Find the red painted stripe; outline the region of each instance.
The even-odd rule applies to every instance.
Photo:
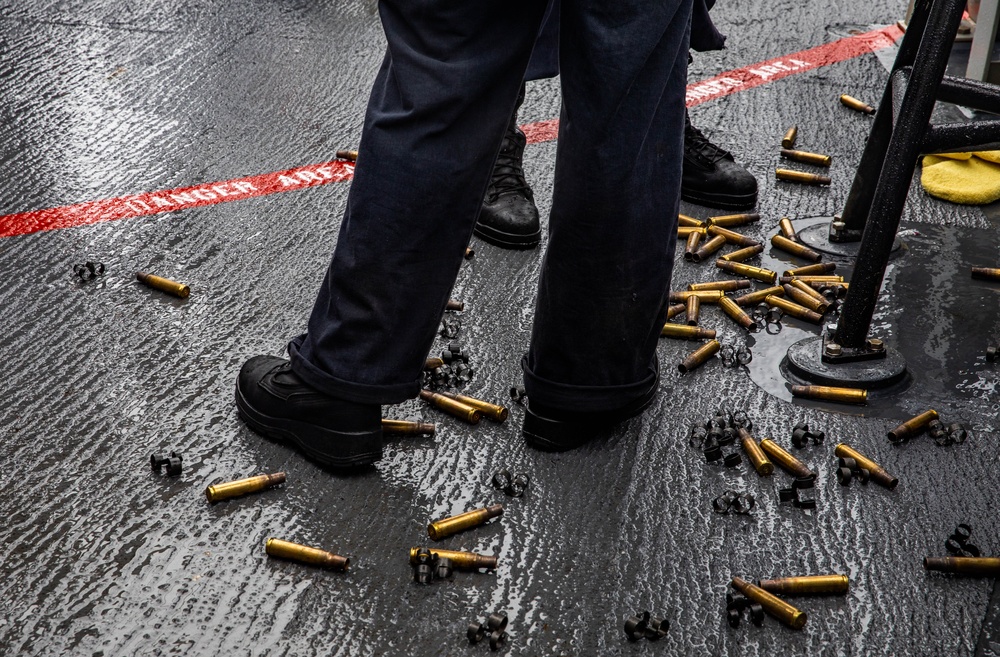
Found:
[[[146,192],[133,195],[0,216],[0,238],[166,212],[182,210],[349,180],[353,177],[353,164],[345,161],[335,161],[327,163],[301,167],[278,172],[156,192]],[[902,33],[896,26],[892,26],[863,34],[845,38],[794,54],[730,71],[687,87],[687,103],[688,107],[820,67],[840,62],[892,45]],[[554,140],[558,135],[558,119],[522,125],[530,144]]]

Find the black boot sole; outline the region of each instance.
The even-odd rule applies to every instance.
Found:
[[[477,223],[474,229],[474,234],[487,242],[502,248],[521,250],[526,250],[536,248],[541,240],[541,229],[534,233],[525,235],[508,233]]]
[[[685,190],[682,186],[681,197],[684,201],[710,207],[735,210],[746,210],[751,209],[756,205],[758,196],[756,192],[749,194],[726,194],[703,192],[692,190]]]
[[[342,432],[330,430],[320,426],[285,418],[268,416],[254,409],[247,401],[237,381],[235,398],[238,413],[247,426],[257,433],[280,443],[294,446],[309,460],[321,466],[336,469],[348,469],[369,466],[382,458],[382,439],[381,428],[367,432]],[[332,455],[315,449],[316,444],[335,445],[344,455]]]

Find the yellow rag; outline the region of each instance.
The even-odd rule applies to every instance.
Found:
[[[968,153],[950,153],[924,156],[922,168],[921,183],[925,191],[932,196],[960,204],[979,205],[991,203],[1000,199],[1000,151],[983,151]]]

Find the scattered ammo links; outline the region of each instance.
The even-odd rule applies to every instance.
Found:
[[[945,543],[945,549],[952,555],[958,557],[970,557],[977,558],[981,556],[981,552],[979,548],[970,541],[972,529],[968,524],[959,524],[954,531],[948,538]]]
[[[840,457],[838,461],[838,467],[836,474],[838,481],[842,486],[850,486],[852,480],[856,479],[866,486],[870,479],[870,470],[863,468],[853,457]]]
[[[432,551],[427,548],[412,548],[410,554],[410,561],[413,572],[414,581],[421,584],[429,584],[435,579],[451,579],[456,566],[450,557],[444,556],[439,552]]]
[[[731,585],[752,603],[760,605],[764,611],[784,624],[794,629],[802,629],[807,621],[807,614],[760,587],[738,577],[732,577]]]
[[[443,317],[441,323],[441,327],[439,330],[439,335],[446,339],[455,339],[459,337],[462,326],[460,319],[453,317]]]
[[[732,490],[726,490],[712,501],[712,508],[715,513],[724,515],[731,513],[739,515],[749,515],[755,506],[755,498],[752,494],[746,493],[742,493]]]
[[[779,503],[790,503],[795,507],[800,509],[809,510],[817,509],[817,501],[813,498],[804,498],[800,496],[800,491],[813,489],[815,484],[815,476],[797,477],[793,482],[791,488],[779,489]]]
[[[502,515],[504,510],[502,506],[499,504],[477,509],[455,516],[432,522],[428,525],[428,534],[431,539],[437,541],[459,532],[485,524],[491,519]]]
[[[175,452],[170,452],[169,454],[157,453],[151,454],[150,459],[151,470],[156,473],[161,473],[165,467],[167,476],[179,476],[182,471],[182,463],[183,457],[179,454]]]
[[[409,551],[409,561],[412,566],[421,562],[421,550],[428,550],[431,554],[431,560],[449,559],[454,570],[475,572],[496,570],[498,565],[498,557],[491,555],[484,555],[472,552],[446,550],[433,547],[428,548],[420,547],[412,547]]]
[[[265,553],[272,557],[294,561],[327,569],[343,572],[347,571],[350,563],[350,558],[338,555],[316,548],[274,538],[268,538],[265,545]]]
[[[435,435],[436,427],[433,423],[428,423],[390,419],[382,419],[381,423],[382,429],[384,435]]]
[[[87,261],[86,263],[74,265],[73,269],[74,275],[78,277],[80,280],[85,282],[104,275],[106,270],[105,265],[99,262]]]
[[[739,411],[729,414],[719,410],[715,416],[704,422],[697,422],[691,426],[688,436],[688,443],[693,448],[702,450],[707,463],[721,463],[727,467],[736,467],[742,463],[742,458],[738,451],[733,450],[728,454],[723,453],[723,447],[729,447],[735,444],[738,435],[752,428],[752,422],[744,411]],[[753,502],[748,502],[752,508]]]
[[[828,595],[832,594],[841,595],[846,594],[849,589],[849,576],[840,574],[831,574],[827,575],[818,575],[778,578],[758,581],[756,585],[766,591],[776,595]]]
[[[868,114],[873,115],[876,113],[876,109],[864,102],[849,95],[844,94],[839,97],[839,99],[842,105],[851,109]]]
[[[765,613],[762,605],[756,602],[752,602],[745,596],[741,593],[737,592],[735,593],[727,593],[726,598],[726,612],[728,624],[734,629],[738,628],[745,615],[749,617],[750,620],[754,625],[759,627],[763,625]]]
[[[506,642],[506,630],[508,623],[508,618],[506,612],[495,612],[488,615],[484,622],[472,621],[468,624],[466,636],[470,643],[474,645],[484,640],[489,634],[489,644],[491,651],[498,651]]]
[[[825,440],[825,432],[821,431],[814,431],[810,430],[809,424],[804,422],[799,422],[794,426],[791,438],[793,446],[800,449],[806,447],[810,442],[815,445],[822,444]]]
[[[530,477],[525,474],[512,474],[508,469],[501,469],[493,475],[491,482],[495,489],[503,491],[508,497],[522,497],[526,491],[530,481]]]
[[[169,279],[142,272],[136,272],[136,276],[137,280],[148,287],[155,289],[179,298],[188,298],[190,294],[190,289],[188,285],[176,282]]]
[[[876,483],[890,490],[895,489],[899,482],[897,478],[890,474],[884,468],[874,461],[848,445],[844,443],[839,443],[835,448],[834,452],[837,457],[853,459],[858,466],[868,471],[870,479]]]
[[[666,636],[670,627],[669,621],[664,618],[652,617],[651,612],[647,611],[643,611],[626,619],[624,626],[624,631],[628,640],[634,642],[644,638],[651,641],[656,641]]]
[[[212,503],[261,491],[284,484],[286,480],[286,472],[278,472],[271,474],[264,474],[244,479],[208,486],[205,491],[208,501]]]
[[[439,358],[430,357],[426,360],[423,377],[423,383],[425,387],[437,390],[444,387],[458,387],[471,381],[474,373],[473,368],[468,365],[470,355],[458,342],[451,342],[441,353]]]
[[[723,367],[730,368],[749,364],[753,358],[752,351],[745,345],[740,345],[738,348],[731,345],[724,345],[720,350],[719,357]],[[755,321],[754,328],[759,328]]]

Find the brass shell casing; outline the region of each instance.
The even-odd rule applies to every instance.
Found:
[[[844,94],[839,97],[840,103],[851,109],[868,114],[872,115],[876,113],[876,109],[860,100],[848,95]]]
[[[436,428],[434,424],[390,419],[382,419],[381,423],[382,429],[384,435],[434,435]]]
[[[208,501],[212,503],[260,491],[285,483],[286,475],[283,471],[271,474],[264,474],[244,479],[207,486],[205,493]]]
[[[669,304],[666,319],[668,320],[672,319],[677,316],[684,313],[686,310],[686,305],[683,303]]]
[[[713,339],[716,337],[716,331],[712,329],[706,329],[695,326],[667,323],[661,330],[661,337],[690,340]]]
[[[334,156],[338,159],[342,159],[352,161],[356,161],[358,156],[358,150],[345,150],[337,150]]]
[[[710,226],[712,225],[726,227],[733,227],[745,225],[759,221],[761,216],[757,213],[745,213],[741,214],[727,215],[709,217],[706,223]]]
[[[721,345],[718,341],[713,339],[689,355],[679,364],[678,369],[682,375],[697,368],[719,351]]]
[[[910,419],[888,432],[887,436],[891,441],[896,442],[920,434],[932,420],[937,419],[939,416],[936,410],[930,409]]]
[[[777,180],[813,185],[830,185],[832,181],[829,176],[808,173],[781,168],[775,170]]]
[[[432,357],[425,360],[424,369],[429,371],[435,369],[444,365],[444,360],[438,357]]]
[[[860,467],[869,470],[871,480],[888,489],[893,490],[898,485],[899,481],[881,466],[848,445],[844,443],[839,443],[835,448],[835,455],[839,457],[855,459]]]
[[[702,304],[707,304],[718,303],[718,300],[724,296],[724,292],[720,290],[708,290],[690,291],[669,292],[669,299],[670,303],[685,302],[689,296],[698,296]]]
[[[688,236],[685,247],[684,256],[685,260],[691,261],[694,253],[697,249],[703,235],[701,232],[693,231]]]
[[[729,243],[738,245],[744,247],[749,247],[759,244],[760,242],[742,234],[717,225],[711,225],[706,228],[707,233],[716,236],[721,236]]]
[[[490,520],[503,514],[503,506],[498,504],[487,507],[477,509],[455,516],[432,522],[428,526],[428,534],[431,539],[436,541],[464,530],[482,525]]]
[[[697,296],[689,296],[686,301],[686,323],[690,326],[695,326],[699,323],[700,307],[700,298]]]
[[[756,330],[756,324],[753,318],[748,315],[734,300],[728,297],[724,297],[719,300],[719,304],[723,311],[740,326],[750,331]]]
[[[690,235],[695,233],[699,234],[703,236],[707,233],[704,227],[698,227],[678,226],[677,231],[678,239],[687,239]]]
[[[739,438],[744,451],[758,474],[762,476],[770,476],[774,470],[774,466],[768,458],[752,435],[745,428],[739,427],[738,432]]]
[[[819,283],[828,285],[837,284],[843,284],[844,280],[843,276],[837,275],[786,275],[779,278],[779,283],[790,283],[794,280],[799,280],[808,284]]]
[[[482,412],[466,404],[447,397],[443,395],[425,390],[420,390],[420,397],[446,413],[463,420],[471,424],[478,424],[481,419]]]
[[[820,254],[807,247],[784,236],[775,234],[771,239],[771,243],[773,247],[814,263],[819,261],[823,258]]]
[[[786,284],[783,286],[786,296],[794,302],[812,311],[822,315],[829,307],[829,302],[825,301],[818,301],[798,288],[790,284]]]
[[[764,438],[759,443],[760,447],[776,464],[787,472],[797,477],[804,477],[815,476],[815,473],[807,466],[782,447],[769,438]]]
[[[715,236],[702,244],[699,249],[692,253],[691,261],[695,262],[700,262],[716,252],[720,249],[727,243],[725,237],[721,236]]]
[[[944,572],[964,575],[984,577],[1000,577],[1000,558],[994,557],[925,557],[923,563],[926,570]]]
[[[748,582],[738,577],[732,577],[732,586],[738,590],[750,600],[761,605],[767,613],[793,629],[801,629],[807,622],[807,614],[763,589]]]
[[[439,558],[448,558],[455,569],[471,571],[480,570],[496,570],[498,563],[498,557],[491,555],[483,555],[471,552],[438,549],[431,547],[428,550]],[[411,547],[409,553],[409,560],[411,564],[417,564],[417,553],[422,547]]]
[[[716,290],[727,292],[750,288],[751,284],[750,280],[727,280],[725,281],[716,281],[696,283],[688,285],[688,291],[693,291]]]
[[[173,281],[169,279],[143,272],[136,272],[136,277],[138,281],[149,287],[179,298],[188,298],[190,294],[190,289],[188,285]]]
[[[764,249],[763,244],[758,244],[752,246],[746,247],[721,256],[720,257],[721,260],[733,262],[742,262],[752,257],[761,253]]]
[[[832,156],[784,148],[780,152],[781,156],[790,160],[818,166],[829,167],[832,163]]]
[[[704,222],[695,218],[682,214],[678,214],[678,227],[704,227]]]
[[[800,595],[846,594],[849,589],[849,576],[840,574],[831,574],[827,575],[818,575],[780,578],[758,581],[757,586],[773,594]]]
[[[503,406],[490,403],[479,399],[456,393],[446,392],[440,392],[446,397],[461,402],[478,410],[487,417],[497,422],[503,422],[509,417],[509,409]]]
[[[838,387],[803,385],[792,385],[791,389],[793,396],[811,399],[832,401],[844,403],[865,404],[867,401],[867,391],[862,389]]]
[[[779,224],[778,227],[781,234],[787,239],[795,241],[797,240],[797,234],[791,221],[788,217],[784,217],[779,220]]]
[[[784,295],[784,289],[780,286],[774,286],[757,291],[735,298],[734,301],[741,306],[755,305],[765,300],[768,296],[777,295]]]
[[[274,538],[268,538],[265,547],[265,552],[270,556],[318,566],[332,570],[344,571],[348,569],[350,562],[349,558],[338,555],[316,548],[306,546]]]
[[[828,309],[830,302],[814,288],[807,284],[799,280],[794,280],[789,284],[792,287],[797,289],[811,298],[823,304],[823,309],[816,312],[824,313]]]
[[[727,272],[768,283],[773,285],[777,278],[777,273],[770,270],[745,264],[738,262],[734,262],[718,259],[716,262],[716,267]]]
[[[464,311],[464,302],[455,300],[448,300],[446,304],[445,310],[452,311]]]
[[[813,275],[821,275],[831,273],[835,271],[837,266],[835,262],[821,262],[787,270],[783,272],[783,276],[799,277]]]
[[[971,276],[973,279],[984,280],[1000,280],[1000,268],[993,268],[973,267],[971,270]]]
[[[783,137],[781,143],[783,148],[793,148],[796,142],[797,136],[797,125],[792,125],[788,130]]]
[[[475,252],[473,251],[475,250],[470,247],[466,247],[465,250],[464,254],[464,258],[468,260],[474,257]]]
[[[783,298],[772,295],[765,298],[765,302],[774,307],[777,307],[787,314],[802,320],[817,324],[823,323],[822,316],[818,313],[814,311]]]

